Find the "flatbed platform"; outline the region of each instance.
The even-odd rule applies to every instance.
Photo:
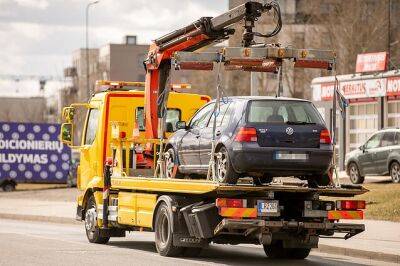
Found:
[[[368,190],[362,187],[349,187],[343,188],[327,187],[311,188],[304,186],[291,184],[289,185],[278,183],[274,183],[266,185],[261,185],[257,186],[250,184],[239,184],[233,185],[219,184],[208,180],[184,179],[166,179],[147,177],[111,177],[111,189],[118,189],[134,191],[172,193],[198,195],[236,195],[234,196],[243,195],[265,195],[265,193],[271,191],[275,192],[310,193],[317,193],[321,196],[333,196],[350,197],[368,192]]]

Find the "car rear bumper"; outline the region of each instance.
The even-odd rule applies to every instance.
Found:
[[[309,175],[324,174],[330,166],[333,154],[332,147],[329,145],[323,148],[294,148],[272,147],[261,147],[256,143],[235,143],[230,151],[230,156],[233,167],[235,171],[240,173],[259,172],[274,176],[290,176],[294,175],[298,176]],[[307,154],[307,160],[294,160],[290,159],[284,160],[275,158],[276,152],[290,152],[298,154]]]

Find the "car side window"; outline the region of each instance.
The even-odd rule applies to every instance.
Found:
[[[396,132],[395,135],[395,140],[394,143],[395,141],[394,145],[400,145],[400,132]]]
[[[381,140],[383,134],[382,133],[378,133],[376,134],[369,139],[365,145],[365,149],[370,149],[379,147]]]
[[[394,144],[394,142],[395,132],[385,132],[382,138],[381,143],[381,147],[389,146],[393,146]]]
[[[230,102],[226,103],[221,102],[220,105],[219,111],[217,110],[216,122],[216,126],[218,127],[221,126],[227,111],[229,106],[230,106]],[[209,127],[213,127],[214,121],[214,114],[209,121],[208,126]]]
[[[214,108],[214,104],[213,103],[204,107],[198,111],[192,119],[190,123],[190,127],[193,128],[204,128],[207,124],[211,114]]]
[[[85,145],[91,145],[94,141],[96,136],[96,132],[98,127],[99,113],[100,113],[98,109],[90,109],[89,112],[88,119],[86,127],[85,137],[84,142]]]

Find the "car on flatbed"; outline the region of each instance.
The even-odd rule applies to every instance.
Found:
[[[309,100],[279,97],[261,97],[247,96],[224,98],[216,109],[215,100],[202,107],[192,118],[188,124],[179,123],[179,130],[171,136],[166,147],[167,156],[166,171],[168,176],[172,175],[174,165],[178,165],[177,177],[186,174],[207,174],[212,144],[214,120],[216,128],[216,173],[219,182],[235,184],[239,177],[251,176],[265,183],[271,182],[273,177],[294,176],[315,182],[319,185],[325,185],[329,179],[324,179],[327,171],[331,164],[333,152],[330,135],[322,118],[317,110]]]
[[[352,183],[357,184],[363,183],[366,175],[389,175],[394,183],[400,183],[400,129],[396,128],[391,128],[378,131],[371,136],[366,142],[357,149],[352,151],[346,155],[345,163],[346,167],[346,171]]]

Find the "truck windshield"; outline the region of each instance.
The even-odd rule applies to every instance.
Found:
[[[299,101],[271,100],[251,100],[248,110],[247,122],[252,123],[269,123],[292,124],[297,124],[301,125],[308,124],[324,124],[317,110],[313,106],[310,102]]]

